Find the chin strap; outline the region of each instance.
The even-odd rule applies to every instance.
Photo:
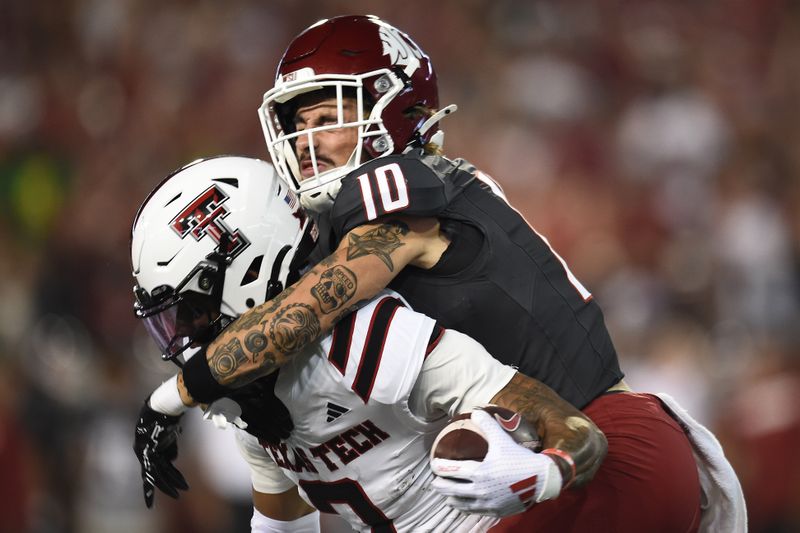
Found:
[[[215,250],[205,258],[217,266],[216,279],[211,280],[212,285],[211,290],[211,294],[217,309],[221,310],[226,273],[227,268],[231,262],[231,257],[229,253],[230,237],[227,233],[222,233],[219,240],[219,244]]]
[[[276,255],[276,257],[272,266],[270,278],[267,283],[265,301],[269,301],[279,294],[283,289],[283,285],[279,278],[280,278],[280,272],[283,261],[287,254],[292,249],[291,245],[285,245]]]

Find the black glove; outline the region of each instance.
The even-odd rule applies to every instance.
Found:
[[[263,442],[277,444],[282,440],[288,438],[294,426],[289,412],[285,405],[274,395],[274,387],[278,371],[259,379],[227,395],[231,399],[238,403],[242,410],[241,418],[247,425],[246,431]]]
[[[134,444],[133,448],[141,465],[141,471],[146,507],[151,508],[153,504],[155,487],[173,498],[178,498],[178,490],[188,490],[189,486],[183,476],[172,463],[177,458],[177,438],[180,431],[179,423],[182,415],[177,417],[159,413],[149,407],[149,396],[141,410],[136,427]]]

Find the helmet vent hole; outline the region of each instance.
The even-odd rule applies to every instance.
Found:
[[[259,255],[253,259],[251,263],[245,273],[241,281],[240,285],[243,286],[247,285],[255,281],[260,277],[261,267],[263,261],[264,255]]]
[[[255,302],[253,298],[247,298],[245,302],[247,307],[249,308],[253,308],[255,306]]]
[[[182,193],[178,193],[178,194],[167,202],[164,206],[164,207],[168,206],[182,196]]]
[[[235,188],[239,188],[239,181],[237,178],[229,177],[224,177],[222,178],[216,178],[212,180],[212,181],[221,183],[229,185]]]

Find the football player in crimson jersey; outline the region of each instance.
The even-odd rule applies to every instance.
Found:
[[[680,424],[654,395],[634,393],[627,387],[599,306],[552,248],[507,201],[496,183],[464,160],[443,157],[438,122],[455,107],[439,107],[436,78],[430,59],[408,36],[376,17],[348,16],[319,21],[290,42],[279,65],[274,88],[266,93],[260,113],[268,147],[279,175],[300,195],[302,206],[320,223],[320,257],[329,254],[294,286],[278,307],[256,307],[209,345],[206,355],[184,370],[183,399],[219,397],[227,389],[269,373],[287,362],[300,347],[327,331],[354,306],[388,286],[400,293],[414,308],[480,341],[495,358],[546,384],[593,419],[609,438],[609,454],[593,482],[525,513],[525,519],[545,530],[640,531],[694,531],[699,525],[701,493],[692,447]],[[469,510],[470,484],[454,484],[440,488],[462,498],[453,502]],[[266,333],[270,343],[255,350],[246,345],[247,336],[255,331]],[[319,290],[323,280],[338,280]]]
[[[357,531],[472,531],[489,529],[498,519],[452,508],[444,495],[430,489],[443,481],[433,474],[428,456],[435,436],[453,415],[490,403],[505,406],[525,417],[541,436],[543,450],[535,452],[518,445],[488,413],[476,411],[470,416],[485,432],[489,448],[483,460],[470,471],[489,516],[517,513],[534,503],[557,497],[565,486],[592,476],[603,459],[595,454],[571,453],[576,446],[605,449],[604,436],[586,416],[543,385],[492,358],[478,342],[410,309],[396,292],[385,290],[339,322],[333,332],[306,348],[279,371],[231,393],[208,408],[205,415],[220,424],[236,423],[252,435],[240,433],[241,449],[253,472],[254,502],[253,532],[319,531],[319,511],[342,514]],[[275,176],[270,164],[249,158],[225,156],[195,162],[170,175],[145,201],[134,222],[131,244],[137,314],[166,357],[178,362],[182,353],[216,336],[249,307],[261,304],[276,294],[276,284],[289,282],[302,269],[308,225],[298,214],[294,195]],[[176,377],[159,386],[141,408],[133,449],[140,460],[146,505],[153,505],[155,487],[175,497],[189,486],[174,466],[180,418],[187,407],[181,400]],[[457,469],[464,463],[437,458],[437,463]],[[250,335],[249,344],[264,343],[263,334]]]

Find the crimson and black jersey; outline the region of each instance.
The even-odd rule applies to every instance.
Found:
[[[320,221],[320,252],[327,256],[350,229],[379,218],[389,219],[393,213],[437,217],[452,243],[432,270],[406,267],[390,285],[418,311],[436,318],[442,326],[466,333],[482,343],[494,357],[545,383],[578,408],[582,408],[624,377],[599,306],[549,245],[504,198],[496,184],[466,161],[413,153],[376,159],[364,165],[343,179],[341,188],[328,218]]]

